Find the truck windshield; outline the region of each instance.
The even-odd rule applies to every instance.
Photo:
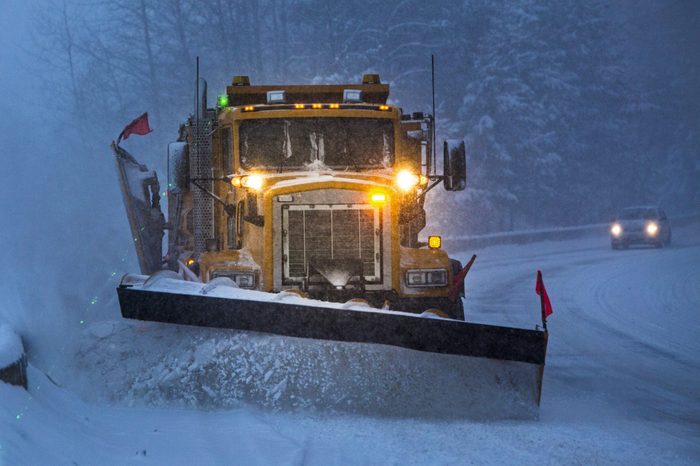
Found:
[[[327,117],[322,118],[266,119],[243,120],[239,129],[240,153],[241,164],[245,169],[258,168],[295,169],[324,166],[337,169],[354,168],[387,167],[393,163],[394,155],[393,123],[388,119],[347,118]]]

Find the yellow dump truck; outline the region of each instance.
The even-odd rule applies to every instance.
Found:
[[[465,323],[462,303],[464,268],[441,248],[441,237],[429,235],[424,243],[418,235],[426,226],[425,195],[441,182],[447,191],[459,191],[466,187],[465,147],[463,141],[445,141],[442,146],[442,167],[438,175],[433,116],[419,112],[409,113],[387,103],[390,89],[375,75],[365,75],[361,84],[303,85],[251,85],[248,76],[236,76],[211,109],[206,105],[206,86],[202,83],[195,112],[180,129],[179,140],[168,145],[168,223],[160,212],[157,175],[139,163],[120,145],[113,142],[124,198],[143,275],[125,275],[118,290],[123,315],[129,318],[267,332],[298,337],[392,345],[415,350],[525,363],[537,386],[528,396],[538,401],[547,338],[545,332]],[[240,294],[245,290],[298,295],[315,304],[306,306],[300,298],[292,303],[266,298],[259,294]],[[176,286],[152,286],[160,280],[202,283],[201,292],[186,292]],[[364,313],[330,304],[364,301],[369,305]],[[219,285],[235,289],[238,294],[213,296],[207,292]],[[160,246],[164,230],[168,231],[167,253],[163,256]],[[412,318],[427,311],[444,319]]]

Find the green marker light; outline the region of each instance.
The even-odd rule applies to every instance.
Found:
[[[228,95],[227,94],[223,94],[218,97],[218,106],[222,108],[224,108],[228,107],[229,103]]]

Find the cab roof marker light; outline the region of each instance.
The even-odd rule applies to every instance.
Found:
[[[331,103],[333,104],[329,104],[329,108],[332,109],[338,109],[340,108],[340,104],[336,103]]]
[[[346,103],[358,103],[362,102],[362,91],[357,89],[345,89],[343,92],[343,101]]]
[[[294,107],[296,109],[304,109],[305,107],[305,105],[303,104],[295,104]]]
[[[217,106],[220,108],[225,108],[229,106],[229,101],[228,96],[227,94],[223,94],[219,96],[218,97],[217,102]]]
[[[244,108],[243,106],[243,111],[245,112],[249,112],[254,110],[254,106],[245,106]]]
[[[387,111],[391,108],[387,105],[381,105],[377,108],[380,110],[383,111]]]
[[[323,105],[319,103],[314,103],[313,105],[312,103],[312,108],[315,109],[319,109],[323,108]]]
[[[285,103],[286,99],[286,92],[283,90],[276,90],[272,91],[267,91],[267,104],[278,104]]]

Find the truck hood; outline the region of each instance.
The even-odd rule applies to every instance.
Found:
[[[347,175],[309,174],[308,175],[295,178],[286,179],[275,182],[268,185],[267,190],[280,190],[292,187],[298,187],[303,191],[305,186],[319,184],[335,184],[339,183],[346,184],[356,184],[361,191],[371,187],[384,188],[392,188],[390,179],[385,180],[380,180],[376,178],[372,179],[347,176]]]

